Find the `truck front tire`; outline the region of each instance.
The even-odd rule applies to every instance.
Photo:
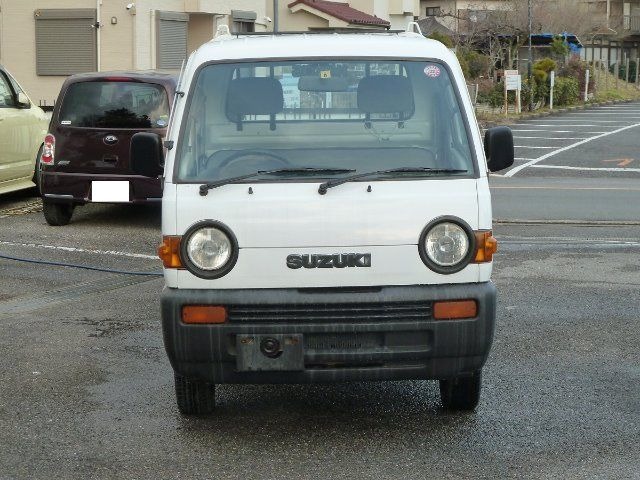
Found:
[[[215,408],[215,385],[193,378],[183,376],[175,373],[175,391],[177,404],[180,412],[185,415],[200,415],[209,414],[213,412]]]
[[[447,379],[439,380],[441,401],[444,409],[455,411],[473,411],[477,407],[480,397],[482,376],[480,369],[469,376],[464,376]]]

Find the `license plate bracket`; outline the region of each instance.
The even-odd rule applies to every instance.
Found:
[[[299,371],[304,370],[304,346],[302,334],[249,334],[249,335],[236,335],[236,367],[238,372],[259,371]],[[277,342],[277,348],[273,348],[275,342]]]

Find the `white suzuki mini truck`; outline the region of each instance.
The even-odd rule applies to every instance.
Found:
[[[344,34],[221,35],[192,54],[183,68],[167,139],[146,131],[133,136],[131,158],[137,174],[164,177],[161,256],[166,284],[161,303],[165,347],[174,370],[178,408],[184,414],[210,413],[215,407],[215,383],[290,383],[417,379],[439,379],[443,408],[472,411],[478,403],[481,387],[481,371],[490,350],[495,324],[496,290],[490,278],[497,243],[492,234],[492,213],[487,174],[513,164],[513,136],[506,126],[487,130],[483,144],[459,63],[447,48],[416,33],[384,33]]]

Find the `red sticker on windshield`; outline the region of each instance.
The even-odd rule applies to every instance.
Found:
[[[441,72],[440,68],[438,66],[434,65],[430,65],[426,67],[425,67],[424,71],[425,75],[432,78],[436,78],[440,76]]]

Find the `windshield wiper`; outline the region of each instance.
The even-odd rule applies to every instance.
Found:
[[[205,183],[200,186],[199,192],[201,196],[206,196],[209,190],[225,185],[237,182],[254,177],[262,175],[284,174],[296,174],[300,175],[309,174],[332,174],[347,173],[355,171],[355,169],[323,167],[289,167],[270,170],[262,170],[239,176],[223,179],[213,182]]]
[[[318,194],[325,195],[328,189],[349,182],[363,178],[380,175],[391,174],[402,174],[406,173],[411,174],[424,174],[459,173],[467,173],[469,170],[455,169],[432,168],[428,167],[399,167],[401,168],[396,168],[363,173],[337,179],[327,181],[321,184],[318,189]]]

